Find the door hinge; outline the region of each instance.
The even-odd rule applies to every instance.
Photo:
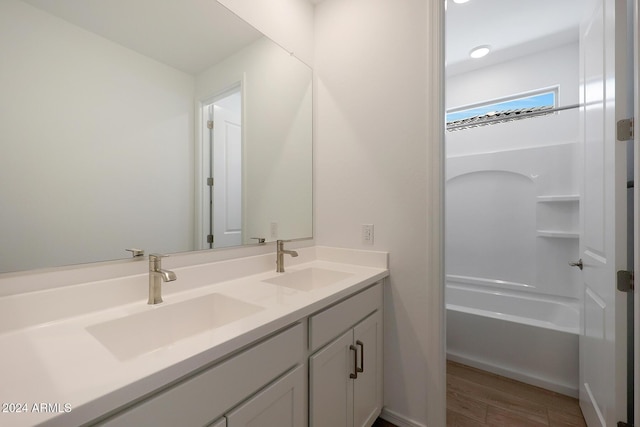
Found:
[[[207,235],[207,243],[211,244],[214,243],[214,237],[211,233],[210,235]]]
[[[634,287],[634,275],[632,271],[621,270],[617,272],[617,289],[622,292],[629,292],[633,291]]]
[[[617,124],[616,136],[618,141],[626,141],[634,139],[634,121],[632,117],[628,119],[623,119],[618,121]]]
[[[208,177],[207,180],[207,186],[213,186],[214,184],[214,179],[212,177]]]
[[[207,121],[207,125],[208,129],[213,129],[214,124],[212,120],[208,120],[210,121]]]

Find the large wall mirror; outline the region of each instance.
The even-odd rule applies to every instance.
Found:
[[[257,243],[252,238],[270,240],[307,238],[312,236],[312,129],[311,69],[213,0],[3,0],[0,4],[0,145],[0,273],[127,258],[126,248],[137,247],[149,252],[172,253]]]

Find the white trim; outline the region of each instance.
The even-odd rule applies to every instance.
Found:
[[[446,110],[446,114],[460,112],[480,107],[512,101],[548,93],[554,93],[554,107],[557,107],[559,94],[560,85],[555,85],[547,87],[535,89],[501,97],[491,99],[475,103],[450,108]]]
[[[384,407],[379,417],[399,427],[426,427],[426,424],[421,424],[411,419],[410,419]]]
[[[427,367],[423,375],[422,382],[428,388],[426,406],[427,424],[431,427],[446,425],[446,335],[445,330],[446,318],[444,282],[444,213],[445,153],[444,144],[445,122],[445,98],[444,94],[445,84],[445,13],[444,2],[436,1],[427,3],[427,39],[426,48],[428,53],[426,98],[427,106],[427,117],[425,121],[427,140],[426,160],[427,172],[427,211],[429,216],[427,228],[427,249],[426,260],[428,268],[426,304],[425,308],[427,322],[423,331],[429,344],[424,356]]]

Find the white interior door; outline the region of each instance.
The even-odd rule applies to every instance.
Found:
[[[581,206],[581,230],[580,249],[583,266],[583,320],[580,341],[580,404],[588,426],[615,426],[618,421],[626,421],[626,295],[616,290],[616,271],[626,267],[626,144],[616,142],[616,121],[629,113],[622,95],[627,87],[627,70],[624,54],[625,34],[616,31],[626,29],[626,0],[590,0],[580,30],[581,70],[581,133],[584,145],[583,161],[584,173]]]
[[[213,196],[212,201],[214,248],[237,246],[242,243],[242,136],[241,113],[241,94],[239,89],[213,103],[213,150],[212,172],[213,180]]]

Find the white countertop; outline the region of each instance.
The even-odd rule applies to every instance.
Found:
[[[301,263],[287,263],[287,273],[311,267],[352,273],[348,277],[326,287],[309,291],[302,291],[263,282],[280,274],[272,270],[207,285],[180,287],[181,271],[176,269],[178,281],[163,285],[165,303],[155,306],[146,305],[146,299],[45,322],[7,331],[0,334],[0,426],[30,426],[40,424],[51,426],[70,426],[85,423],[167,384],[244,346],[299,320],[388,276],[385,253],[326,248],[305,248]],[[218,293],[262,307],[261,311],[231,323],[187,337],[157,350],[121,361],[86,330],[93,325],[210,294]],[[214,277],[231,262],[234,270],[242,272],[243,260],[231,260],[203,267],[196,273],[201,277]],[[57,304],[55,291],[48,291],[49,304]],[[34,311],[42,304],[42,295],[37,294]],[[74,298],[68,288],[59,297]],[[186,278],[195,274],[184,271]],[[19,303],[28,301],[28,294]],[[19,315],[27,316],[24,309]]]

